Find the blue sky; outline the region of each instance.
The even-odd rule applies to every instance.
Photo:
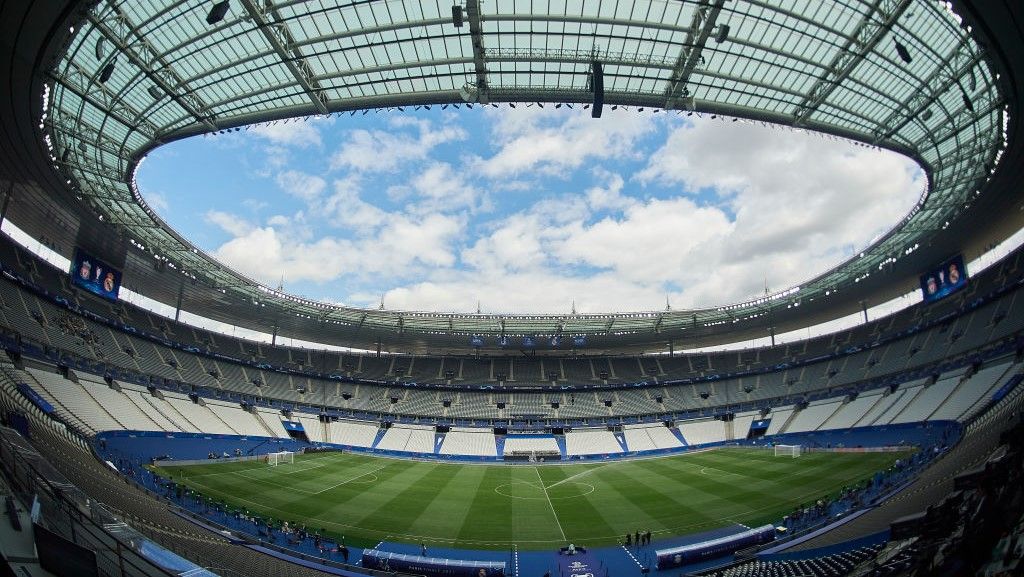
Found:
[[[816,275],[860,250],[910,210],[926,184],[917,166],[900,156],[817,135],[741,121],[607,108],[602,119],[592,119],[585,110],[519,104],[515,107],[376,111],[278,123],[172,143],[152,152],[139,173],[139,188],[149,204],[174,228],[231,267],[263,283],[301,296],[350,305],[416,310],[503,312],[569,312],[574,303],[579,312],[664,309],[667,300],[675,308],[728,304],[771,290],[782,290]]]

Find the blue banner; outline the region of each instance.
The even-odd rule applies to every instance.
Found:
[[[290,431],[305,432],[303,426],[301,422],[293,421],[282,421],[282,424],[286,430]]]
[[[476,347],[481,347],[484,345],[484,341],[483,337],[475,335],[471,337],[470,342],[471,346]]]
[[[586,337],[583,335],[573,336],[573,345],[576,347],[581,347],[586,345]]]
[[[380,551],[375,549],[367,549],[363,551],[362,560],[363,567],[385,571],[400,572],[437,577],[504,577],[506,562],[463,560],[420,556]]]

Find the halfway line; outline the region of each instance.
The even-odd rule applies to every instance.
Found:
[[[534,469],[539,481],[547,501],[562,537],[562,542],[566,541],[566,537],[565,534],[547,491],[542,478],[539,473],[539,469],[535,465]]]

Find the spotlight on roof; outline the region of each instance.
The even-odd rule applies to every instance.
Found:
[[[115,61],[111,60],[101,71],[99,78],[99,83],[106,83],[111,77],[114,71],[115,65]]]
[[[904,63],[909,64],[912,62],[912,57],[908,51],[907,47],[894,38],[894,42],[895,48],[899,56]]]
[[[148,86],[147,91],[150,96],[155,99],[160,99],[163,95],[163,93],[158,86],[153,85],[149,87]]]
[[[94,47],[95,56],[97,60],[102,60],[105,52],[104,45],[104,38],[101,36],[96,39]]]
[[[714,42],[719,43],[723,42],[729,37],[730,27],[727,25],[722,25],[718,27],[718,28],[714,37]]]
[[[451,7],[453,23],[456,28],[462,28],[464,20],[463,19],[462,7],[458,5],[454,5]]]
[[[922,121],[927,122],[932,117],[933,113],[931,109],[927,109],[922,112],[920,118]]]
[[[214,4],[211,8],[206,18],[206,24],[211,25],[221,22],[227,14],[230,5],[229,0],[223,0]]]

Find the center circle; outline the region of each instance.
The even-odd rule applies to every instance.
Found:
[[[567,482],[558,484],[545,488],[526,481],[514,481],[496,486],[493,490],[498,494],[509,498],[530,500],[561,500],[582,497],[592,493],[596,490],[593,485],[581,482]]]

